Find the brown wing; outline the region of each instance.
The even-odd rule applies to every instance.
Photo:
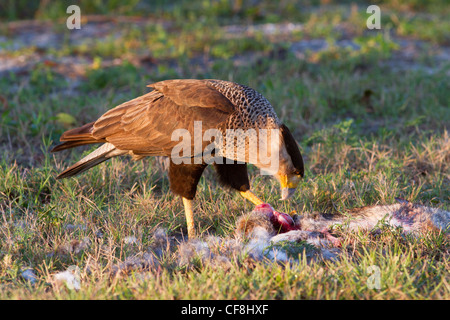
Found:
[[[228,114],[232,113],[235,109],[234,105],[224,96],[214,88],[210,86],[208,80],[184,79],[177,79],[173,80],[167,80],[148,85],[148,87],[153,88],[164,95],[164,96],[169,98],[178,105],[191,106],[195,106],[205,108],[213,108]]]
[[[65,142],[59,145],[58,145],[51,150],[51,152],[56,152],[72,148],[79,146],[88,144],[92,144],[105,142],[107,141],[103,139],[97,140],[93,138],[91,133],[94,122],[90,123],[86,124],[81,127],[72,129],[64,132],[60,138],[60,140]]]
[[[194,121],[201,121],[202,133],[209,129],[216,128],[228,118],[235,110],[234,105],[218,91],[208,85],[208,81],[200,80],[168,80],[149,85],[154,91],[120,105],[106,113],[93,124],[92,135],[96,140],[108,141],[117,148],[123,150],[132,150],[134,154],[149,155],[169,155],[172,148],[180,142],[172,140],[172,132],[177,129],[187,129],[193,138]]]

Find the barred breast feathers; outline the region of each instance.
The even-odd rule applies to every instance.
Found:
[[[228,124],[230,129],[247,129],[251,128],[260,129],[273,129],[278,128],[281,124],[270,102],[260,93],[250,87],[232,82],[220,80],[208,80],[208,83],[233,103],[237,109],[237,113],[230,117]]]

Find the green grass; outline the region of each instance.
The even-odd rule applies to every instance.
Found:
[[[56,181],[55,175],[93,149],[88,147],[56,154],[48,153],[65,130],[91,121],[110,108],[146,92],[148,83],[171,78],[215,78],[235,81],[255,88],[269,100],[300,143],[306,166],[305,177],[292,201],[280,202],[278,184],[271,178],[257,175],[257,170],[250,168],[251,183],[255,193],[281,211],[340,213],[351,207],[394,203],[395,196],[450,211],[449,65],[437,63],[428,50],[413,62],[433,70],[408,68],[397,71],[389,62],[399,63],[399,37],[428,42],[429,47],[448,44],[446,8],[438,9],[427,1],[381,1],[384,29],[378,32],[365,32],[365,5],[301,5],[293,1],[283,1],[281,7],[265,0],[256,8],[239,1],[188,2],[178,1],[172,7],[158,1],[151,9],[143,2],[122,6],[115,1],[83,3],[85,13],[150,17],[147,23],[120,22],[100,42],[91,37],[80,43],[62,42],[60,46],[42,49],[27,45],[13,50],[10,44],[13,38],[6,27],[0,27],[0,33],[10,40],[1,55],[10,58],[32,59],[36,54],[47,57],[23,71],[0,76],[0,299],[449,299],[449,241],[443,234],[426,233],[417,238],[406,236],[397,230],[385,229],[377,238],[363,232],[343,233],[343,253],[338,261],[309,261],[302,255],[303,245],[293,248],[292,255],[301,255],[297,264],[251,263],[239,256],[224,269],[196,259],[191,265],[179,266],[180,248],[176,245],[166,248],[158,259],[159,268],[139,269],[123,274],[112,274],[111,269],[133,256],[149,252],[155,245],[154,232],[161,227],[178,240],[187,233],[182,202],[170,192],[166,172],[155,158],[133,163],[129,158],[113,159],[76,178]],[[199,183],[195,205],[197,231],[204,236],[233,237],[235,219],[254,207],[237,194],[223,190],[215,180],[213,170],[207,170]],[[295,21],[304,24],[304,31],[266,38],[261,33],[229,35],[222,29],[225,25]],[[21,18],[19,12],[40,20],[64,18],[64,4],[19,11],[22,1],[17,1],[0,16],[6,20]],[[80,267],[81,291],[69,290],[54,283],[51,276],[73,265]],[[328,48],[319,52],[310,51],[300,58],[288,50],[292,42],[316,38],[327,39]],[[80,76],[60,69],[64,56],[87,60]],[[368,288],[369,267],[375,265],[381,270],[381,289]],[[345,35],[336,25],[341,25],[360,48],[344,48],[336,45]],[[29,284],[20,274],[31,267],[37,276],[36,284]],[[55,22],[51,30],[67,35],[67,31]],[[148,65],[135,62],[148,55],[153,61]],[[136,243],[126,244],[128,237],[136,237]],[[235,66],[235,59],[244,59],[245,63]],[[89,246],[81,245],[88,238]]]

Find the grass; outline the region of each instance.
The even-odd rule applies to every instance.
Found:
[[[160,227],[177,240],[187,233],[181,200],[169,192],[168,180],[161,163],[156,159],[133,162],[126,158],[114,159],[76,178],[55,181],[56,175],[91,149],[87,147],[54,155],[48,152],[65,130],[91,121],[110,108],[146,92],[145,84],[169,78],[215,78],[236,81],[257,89],[272,103],[279,116],[291,129],[300,144],[306,165],[305,177],[291,202],[279,201],[278,184],[250,168],[251,183],[255,193],[281,211],[340,213],[351,207],[394,203],[395,196],[450,211],[449,65],[436,60],[430,49],[411,59],[421,68],[392,68],[401,62],[401,39],[426,42],[428,48],[448,45],[445,11],[425,2],[381,1],[384,30],[365,32],[365,5],[303,5],[299,11],[295,1],[283,1],[281,7],[264,0],[257,8],[238,1],[189,2],[177,1],[170,7],[159,1],[150,10],[144,0],[124,7],[112,1],[102,8],[80,2],[87,13],[149,17],[149,21],[139,24],[124,21],[111,26],[103,42],[87,36],[80,42],[70,40],[70,34],[56,22],[50,29],[66,39],[54,46],[39,48],[32,44],[15,48],[6,23],[0,29],[1,34],[8,39],[0,54],[7,59],[44,57],[24,69],[11,71],[0,77],[0,299],[449,299],[449,242],[442,234],[426,233],[417,238],[406,236],[397,230],[385,229],[377,238],[362,232],[343,234],[343,254],[338,261],[309,261],[302,254],[302,246],[292,253],[301,257],[297,263],[248,263],[244,257],[237,257],[224,269],[198,259],[188,266],[180,265],[180,246],[163,249],[154,266],[114,274],[112,270],[132,257],[150,252],[155,248],[155,233]],[[197,231],[206,236],[232,237],[236,219],[253,208],[238,195],[224,190],[216,183],[212,170],[208,170],[199,183],[195,205]],[[304,30],[266,38],[262,32],[229,35],[222,26],[292,22],[304,24]],[[17,10],[23,1],[17,1],[1,14],[3,19],[35,18],[39,21],[64,17],[64,5],[46,7],[45,0],[39,12]],[[53,275],[74,265],[80,269],[81,290],[70,290],[53,282]],[[306,50],[300,57],[290,50],[292,42],[323,38],[329,45],[322,51]],[[377,266],[381,273],[381,289],[369,289],[370,266]],[[65,58],[81,61],[82,72],[74,75],[67,66]],[[31,285],[21,274],[30,267],[34,272],[37,280]],[[359,47],[341,47],[338,42],[350,36]]]

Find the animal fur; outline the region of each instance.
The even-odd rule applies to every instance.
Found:
[[[273,213],[266,208],[260,208],[257,206],[254,211],[239,218],[236,224],[236,233],[238,237],[245,238],[252,238],[254,231],[262,228],[267,231],[271,237],[270,242],[275,243],[282,241],[289,241],[294,242],[305,241],[318,247],[339,247],[340,243],[339,239],[332,236],[329,232],[336,226],[340,226],[345,230],[365,230],[370,231],[383,224],[395,227],[401,227],[406,233],[418,233],[431,230],[444,232],[448,234],[450,231],[450,212],[443,210],[412,203],[404,200],[398,199],[399,203],[390,205],[384,205],[370,206],[349,210],[346,215],[327,215],[321,214],[314,218],[297,215],[293,216],[293,225],[284,232],[274,226]]]
[[[339,225],[350,230],[355,230],[359,229],[370,230],[374,228],[382,222],[390,226],[403,228],[404,232],[413,233],[422,232],[430,230],[448,232],[450,227],[450,212],[441,209],[433,208],[398,199],[399,203],[388,205],[384,205],[368,206],[349,210],[347,215],[342,216],[338,215],[330,217],[328,214],[325,218],[323,215],[316,219],[304,217],[298,217],[296,223],[300,225],[301,229],[318,231],[325,228],[329,229],[334,225]]]

